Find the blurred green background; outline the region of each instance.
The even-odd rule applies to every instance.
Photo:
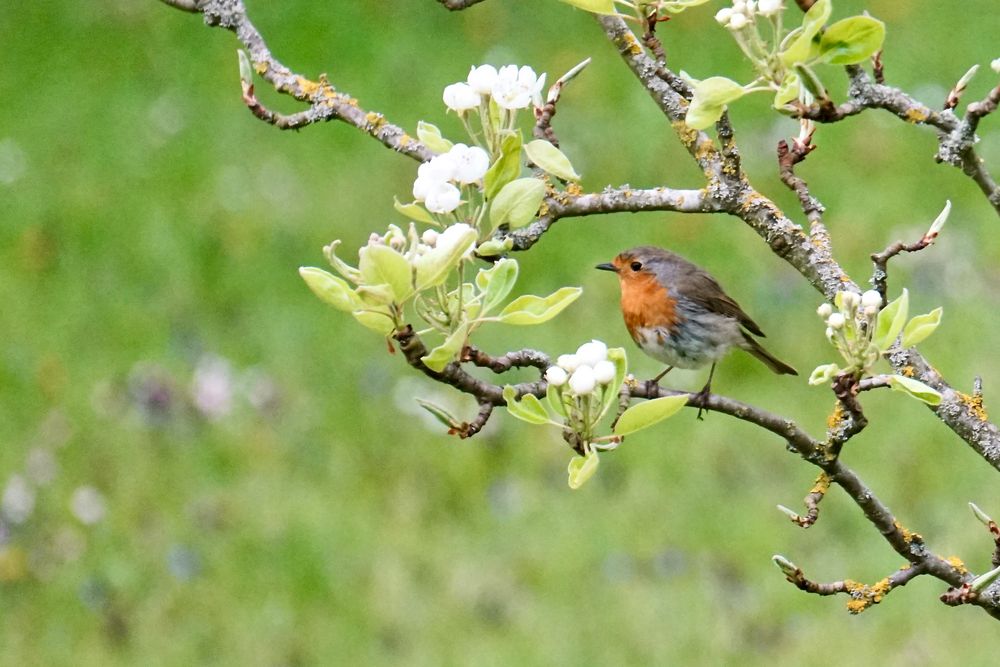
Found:
[[[567,489],[564,470],[570,454],[555,434],[496,414],[485,432],[470,441],[452,439],[418,413],[412,396],[437,397],[471,418],[474,408],[406,368],[379,338],[315,299],[299,280],[297,266],[322,263],[321,246],[338,237],[354,248],[395,220],[391,198],[408,196],[416,166],[341,123],[283,133],[252,118],[240,100],[234,37],[159,2],[13,3],[0,14],[5,63],[0,73],[0,336],[0,480],[5,498],[0,554],[0,664],[103,665],[375,665],[851,664],[995,665],[996,623],[975,609],[947,609],[936,600],[944,585],[920,578],[857,618],[846,614],[843,598],[808,597],[786,583],[769,558],[784,553],[816,580],[878,580],[901,562],[837,489],[826,499],[818,525],[800,531],[773,508],[778,502],[797,508],[816,474],[773,436],[719,414],[697,423],[691,413],[630,439],[579,492]],[[492,1],[452,14],[430,0],[374,2],[249,2],[251,15],[279,59],[308,77],[327,71],[333,83],[412,132],[424,118],[458,140],[461,126],[441,105],[440,90],[480,62],[528,64],[554,78],[588,55],[594,64],[568,89],[553,125],[589,191],[613,185],[699,187],[699,173],[590,17],[552,0]],[[875,111],[818,132],[819,150],[799,169],[825,204],[839,257],[860,283],[870,274],[868,254],[899,238],[915,241],[949,198],[955,210],[938,245],[893,262],[890,288],[910,287],[914,313],[944,305],[945,323],[922,347],[931,361],[961,389],[983,375],[988,409],[1000,376],[998,217],[960,171],[933,163],[934,134]],[[666,245],[709,268],[768,332],[769,348],[804,372],[833,358],[814,312],[819,296],[734,218],[649,214],[562,221],[521,261],[524,293],[582,284],[585,296],[547,327],[485,331],[480,345],[495,352],[526,344],[558,355],[593,337],[627,347],[636,373],[650,377],[659,367],[634,349],[616,312],[617,286],[592,266],[640,242]],[[907,525],[939,553],[960,555],[977,572],[988,568],[991,540],[965,507],[969,499],[1000,515],[997,475],[921,406],[897,393],[864,396],[873,424],[843,455]],[[835,19],[866,9],[888,22],[887,79],[935,105],[970,65],[996,59],[995,0],[961,2],[838,1]],[[716,373],[715,390],[787,414],[821,435],[832,396],[798,378],[776,377],[746,355],[734,354]],[[731,39],[711,20],[718,3],[686,13],[661,28],[671,65],[697,76],[750,77]],[[772,115],[763,97],[738,104],[732,111],[749,172],[796,220],[802,217],[775,175],[774,146],[796,123]],[[981,154],[1000,171],[1000,132],[993,117],[981,127]],[[986,67],[970,87],[970,99],[981,97],[997,79]],[[700,388],[704,374],[674,372],[677,388]],[[287,112],[300,108],[261,89],[263,101]]]

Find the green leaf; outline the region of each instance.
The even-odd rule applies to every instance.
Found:
[[[358,284],[362,283],[360,271],[358,269],[347,264],[336,255],[336,249],[341,244],[341,240],[335,240],[324,248],[324,253],[332,267],[345,278],[351,282]]]
[[[313,267],[300,267],[299,273],[314,294],[326,303],[340,310],[348,312],[361,308],[363,304],[360,298],[354,291],[347,282],[321,269]]]
[[[252,85],[253,81],[253,69],[249,57],[245,51],[241,49],[238,49],[239,72],[242,84],[246,86]]]
[[[534,424],[545,424],[549,422],[549,417],[547,412],[539,399],[532,394],[526,394],[518,401],[515,390],[512,386],[508,385],[504,387],[502,395],[506,403],[507,409],[512,416],[529,423]]]
[[[516,282],[519,270],[517,261],[512,259],[501,259],[490,269],[480,271],[476,278],[476,283],[483,295],[482,302],[482,314],[486,314],[501,303],[508,295]]]
[[[596,450],[592,450],[587,456],[574,456],[570,461],[568,467],[568,483],[570,488],[574,490],[579,488],[595,474],[599,465],[599,458]]]
[[[542,180],[530,177],[515,180],[507,184],[496,196],[491,203],[489,215],[491,231],[506,223],[513,229],[523,226],[533,219],[541,204],[545,194],[545,185]]]
[[[442,344],[434,348],[426,355],[420,358],[427,368],[440,373],[449,363],[456,360],[464,345],[467,335],[468,327],[468,323],[464,323],[448,336]]]
[[[882,353],[890,348],[902,330],[907,319],[908,313],[908,291],[903,289],[901,296],[884,307],[878,314],[873,342]]]
[[[616,14],[614,4],[614,0],[563,0],[561,1],[586,11],[600,14],[611,15]]]
[[[423,206],[415,202],[404,204],[400,203],[398,199],[394,198],[394,209],[407,217],[418,222],[429,224],[436,226],[440,226],[439,224]]]
[[[379,285],[363,285],[357,288],[356,292],[363,302],[364,306],[386,306],[394,302],[394,294],[390,285],[385,284]]]
[[[375,243],[363,247],[359,252],[359,268],[363,282],[367,285],[387,284],[391,287],[394,299],[398,303],[405,301],[413,292],[413,275],[411,266],[404,256],[386,245]]]
[[[565,181],[579,181],[581,177],[574,169],[570,161],[561,150],[546,140],[538,139],[528,143],[524,149],[530,161],[545,171]]]
[[[627,372],[627,358],[624,348],[610,348],[607,352],[607,359],[613,363],[616,371],[614,381],[608,385],[604,397],[598,419],[602,418],[612,406],[617,404],[618,395]]]
[[[672,416],[681,410],[688,402],[690,396],[684,395],[668,396],[642,402],[627,409],[618,421],[613,432],[618,435],[625,435],[636,432]]]
[[[355,311],[352,314],[356,320],[364,326],[383,335],[390,335],[395,329],[393,321],[387,311],[368,309]]]
[[[442,137],[440,130],[435,125],[422,121],[418,121],[417,131],[418,139],[433,152],[438,154],[447,153],[453,146],[452,142]]]
[[[943,308],[939,307],[929,313],[917,316],[911,319],[903,330],[902,347],[910,347],[916,345],[924,340],[934,332],[940,323],[943,312]]]
[[[835,22],[827,28],[820,39],[819,56],[820,61],[833,65],[844,65],[860,63],[866,60],[882,47],[885,36],[885,24],[869,16],[855,16]]]
[[[889,378],[890,387],[894,390],[905,393],[916,399],[933,406],[937,406],[941,403],[942,397],[940,393],[920,381],[900,375],[894,375]]]
[[[562,416],[563,417],[567,417],[567,410],[560,394],[559,388],[549,384],[547,387],[547,393],[546,397],[549,405],[553,412]]]
[[[441,423],[450,429],[459,427],[461,422],[452,415],[444,408],[428,401],[416,397],[416,402],[433,416]]]
[[[725,105],[743,96],[746,92],[741,85],[725,77],[715,76],[701,81],[694,87],[693,98],[686,115],[685,122],[689,127],[699,130],[706,129],[718,120],[722,115]]]
[[[688,9],[708,2],[708,0],[674,0],[672,1],[665,2],[661,5],[663,10],[670,13],[676,14]]]
[[[580,296],[582,289],[578,287],[564,287],[544,298],[532,295],[526,295],[519,297],[507,305],[500,314],[499,321],[514,325],[534,325],[548,321],[557,315]]]
[[[835,375],[841,371],[836,364],[831,363],[831,364],[822,365],[815,368],[812,372],[808,381],[810,385],[822,385],[832,380]]]
[[[461,259],[477,239],[477,232],[471,227],[455,238],[455,242],[449,245],[444,245],[439,238],[437,246],[430,251],[414,259],[415,281],[417,290],[422,290],[434,287],[445,282],[450,272],[457,267]]]
[[[830,0],[817,0],[804,16],[802,26],[797,35],[783,52],[779,54],[782,63],[789,67],[805,62],[811,58],[815,49],[814,40],[829,18],[832,11],[832,5]]]
[[[506,185],[517,178],[521,172],[521,160],[522,138],[520,132],[507,132],[501,140],[501,155],[489,169],[484,177],[484,187],[486,199],[490,200]]]
[[[797,73],[793,71],[787,71],[778,91],[776,92],[773,104],[774,108],[781,109],[790,102],[798,98],[801,92],[801,80]]]
[[[513,239],[508,237],[501,240],[491,239],[479,244],[476,249],[476,254],[480,257],[494,257],[510,250],[513,246]]]

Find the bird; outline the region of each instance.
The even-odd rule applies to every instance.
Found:
[[[708,397],[716,364],[734,347],[742,349],[758,359],[776,374],[798,375],[796,370],[767,351],[754,337],[765,337],[761,329],[725,291],[708,272],[675,253],[653,246],[640,246],[620,253],[612,262],[600,264],[594,268],[616,272],[621,287],[621,308],[625,325],[632,339],[645,354],[669,366],[651,381],[655,385],[673,368],[697,369],[711,363],[708,381],[697,395],[703,406]]]

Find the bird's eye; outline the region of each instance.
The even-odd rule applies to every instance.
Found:
[[[634,271],[639,271],[642,267],[642,263],[638,261],[634,261],[630,264],[630,268]]]

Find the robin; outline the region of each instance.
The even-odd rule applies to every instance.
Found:
[[[616,272],[621,288],[621,309],[628,332],[643,352],[669,366],[651,381],[656,383],[674,367],[693,369],[712,363],[708,381],[699,394],[703,401],[708,395],[716,363],[733,347],[741,348],[760,360],[775,373],[797,375],[797,371],[765,350],[753,336],[765,337],[759,327],[721,287],[709,273],[678,255],[656,247],[642,246],[622,252],[610,263],[599,264],[596,268]]]

